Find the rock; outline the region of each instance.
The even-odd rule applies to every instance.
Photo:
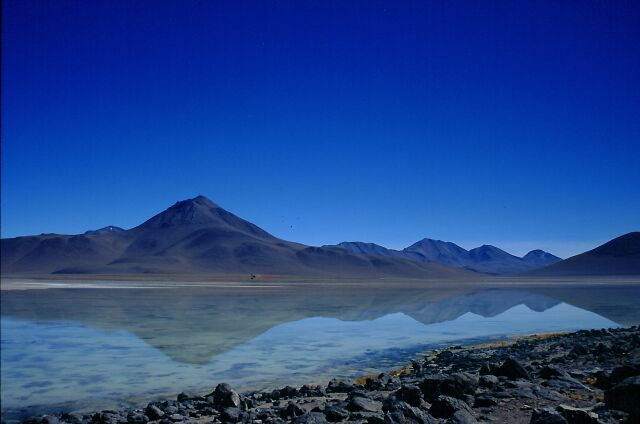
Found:
[[[205,399],[201,396],[194,393],[188,392],[181,392],[177,397],[177,401],[182,402],[188,400],[203,400]]]
[[[437,422],[431,415],[419,408],[414,407],[403,401],[399,401],[395,400],[388,403],[385,401],[386,409],[385,420],[387,423],[398,424],[431,424]]]
[[[235,407],[228,407],[223,409],[220,417],[223,422],[230,422],[234,423],[238,421],[240,417],[240,413],[241,413],[240,409]]]
[[[479,372],[480,375],[495,375],[496,369],[497,371],[498,366],[494,364],[483,364],[480,369]]]
[[[167,417],[173,422],[178,422],[186,420],[186,417],[180,414],[175,413]]]
[[[449,396],[460,397],[465,394],[474,394],[479,384],[478,377],[465,372],[457,372],[445,379],[443,386],[444,394]]]
[[[299,406],[293,402],[290,401],[285,408],[281,409],[280,414],[280,415],[283,419],[296,417],[305,414],[306,411]]]
[[[302,396],[313,397],[318,397],[325,396],[325,392],[323,388],[321,386],[315,385],[305,385],[300,388],[299,392]]]
[[[241,404],[240,396],[236,391],[232,390],[229,384],[225,383],[222,383],[217,386],[212,394],[214,399],[214,404],[219,407],[225,408],[240,408]]]
[[[293,423],[298,424],[326,424],[327,422],[324,414],[317,412],[310,412],[297,417],[293,421]]]
[[[613,409],[620,410],[628,413],[634,417],[640,417],[640,376],[633,376],[622,381],[609,390],[605,392],[605,403],[608,408]]]
[[[532,415],[531,419],[530,424],[568,424],[568,421],[558,412],[548,407],[542,407],[538,408],[534,408],[532,411]]]
[[[566,405],[560,404],[556,409],[567,421],[570,424],[599,424],[598,414],[589,410],[585,408],[579,408],[573,407]]]
[[[474,402],[473,407],[477,408],[480,407],[490,407],[494,406],[498,404],[498,400],[495,398],[487,394],[481,394],[476,396]]]
[[[368,399],[361,397],[352,397],[347,405],[347,410],[354,412],[380,412],[382,409],[382,403],[374,400]]]
[[[335,405],[327,405],[324,410],[324,413],[328,421],[335,422],[346,420],[349,416],[349,412],[345,409]]]
[[[295,388],[291,386],[287,386],[279,390],[280,396],[282,398],[291,398],[299,396],[299,391]]]
[[[354,388],[353,383],[342,380],[332,379],[327,386],[326,393],[347,393],[351,392]]]
[[[400,389],[395,392],[395,395],[398,399],[407,403],[411,406],[418,407],[422,404],[422,392],[420,388],[414,385],[403,385]]]
[[[431,415],[437,418],[450,418],[456,411],[460,410],[464,410],[471,414],[469,407],[466,403],[461,400],[452,397],[446,396],[441,395],[433,402],[429,410]]]
[[[464,372],[459,372],[448,376],[436,374],[425,377],[420,384],[420,388],[422,391],[426,400],[431,402],[441,395],[450,396],[463,399],[465,395],[470,395],[474,394],[478,386],[478,378],[471,374]]]
[[[493,375],[481,375],[479,379],[479,387],[492,388],[496,386],[497,386],[499,381],[497,377]]]
[[[566,377],[570,378],[569,374],[559,367],[552,365],[547,365],[541,369],[539,374],[541,378],[546,379],[554,378],[559,377]]]
[[[474,424],[478,422],[468,411],[464,410],[457,410],[446,423],[451,424]]]
[[[627,378],[635,376],[640,375],[640,364],[627,364],[622,366],[617,367],[612,370],[609,376],[610,383],[614,385],[623,380]]]
[[[495,371],[494,375],[507,377],[509,379],[513,380],[521,378],[527,380],[531,380],[530,376],[526,369],[517,361],[512,357],[506,359],[500,367]]]
[[[144,424],[148,422],[149,418],[145,415],[142,413],[138,413],[132,412],[128,414],[127,418],[127,422],[130,424]]]
[[[444,381],[446,377],[440,374],[433,374],[435,375],[430,375],[424,378],[420,384],[420,389],[422,390],[424,397],[427,401],[431,402],[436,399],[439,395],[443,394],[442,391],[442,386]]]

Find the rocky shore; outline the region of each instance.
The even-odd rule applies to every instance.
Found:
[[[24,420],[24,424],[110,424],[129,423],[133,424],[189,422],[200,423],[248,423],[259,424],[292,422],[302,424],[338,422],[382,424],[409,423],[464,423],[489,422],[547,424],[576,423],[640,423],[640,326],[623,329],[580,331],[571,334],[524,337],[511,342],[464,348],[459,346],[432,352],[403,369],[351,381],[333,380],[325,387],[307,385],[300,388],[287,387],[269,392],[239,394],[226,384],[220,384],[209,394],[182,393],[174,400],[151,402],[143,409],[37,417]]]

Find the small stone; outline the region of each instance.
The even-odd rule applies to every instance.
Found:
[[[240,414],[241,412],[239,408],[232,407],[228,407],[223,409],[220,417],[223,422],[229,421],[230,422],[236,422],[239,420]]]
[[[310,412],[297,417],[293,421],[293,423],[298,424],[324,424],[328,423],[327,419],[326,419],[324,414],[317,412]]]
[[[324,413],[328,421],[337,422],[345,420],[349,417],[349,413],[346,409],[333,405],[329,405],[324,408]]]
[[[474,424],[478,422],[468,411],[464,410],[457,410],[446,423],[451,424]]]
[[[530,424],[568,424],[568,421],[558,412],[548,407],[542,407],[533,409]]]
[[[481,375],[479,379],[479,387],[492,388],[496,386],[497,386],[499,381],[497,377],[493,375]]]
[[[347,405],[347,410],[355,412],[379,412],[382,410],[382,406],[381,402],[376,401],[368,399],[361,397],[352,397]]]
[[[567,421],[570,424],[599,424],[598,414],[589,410],[585,408],[579,408],[573,407],[566,405],[560,404],[556,409]]]

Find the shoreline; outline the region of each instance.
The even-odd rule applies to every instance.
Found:
[[[387,423],[472,423],[476,422],[543,423],[608,423],[635,422],[639,419],[640,379],[640,326],[602,330],[585,330],[569,333],[541,333],[467,346],[457,346],[425,352],[420,359],[378,375],[363,375],[350,381],[331,380],[325,387],[308,385],[299,388],[287,387],[267,392],[238,393],[226,384],[220,384],[209,394],[180,393],[175,400],[151,401],[145,408],[95,412],[91,414],[62,414],[25,419],[21,423],[40,424],[72,423],[77,424],[161,423],[188,422],[200,423],[237,422],[257,424],[293,422],[300,423],[351,422],[378,424]]]
[[[274,277],[251,279],[244,276],[233,275],[221,276],[173,275],[140,275],[136,276],[128,275],[117,276],[99,275],[71,276],[39,275],[37,276],[0,276],[0,291],[25,290],[39,290],[53,288],[96,289],[115,289],[134,288],[138,289],[191,288],[229,288],[258,289],[330,286],[351,288],[385,286],[414,287],[422,285],[435,288],[451,288],[453,283],[458,288],[494,288],[513,287],[524,288],[528,287],[535,288],[567,286],[640,286],[640,276],[586,276],[544,277],[490,276],[481,276],[469,279],[435,279],[361,278],[356,279],[285,277]]]

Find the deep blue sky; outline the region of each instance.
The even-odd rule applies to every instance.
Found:
[[[65,1],[3,0],[2,55],[2,237],[48,232],[76,233],[110,224],[131,228],[180,199],[202,194],[280,237],[314,245],[351,240],[370,241],[401,248],[425,236],[454,241],[468,248],[487,242],[519,254],[537,246],[566,257],[640,226],[640,1],[418,1],[414,2],[328,1]]]

